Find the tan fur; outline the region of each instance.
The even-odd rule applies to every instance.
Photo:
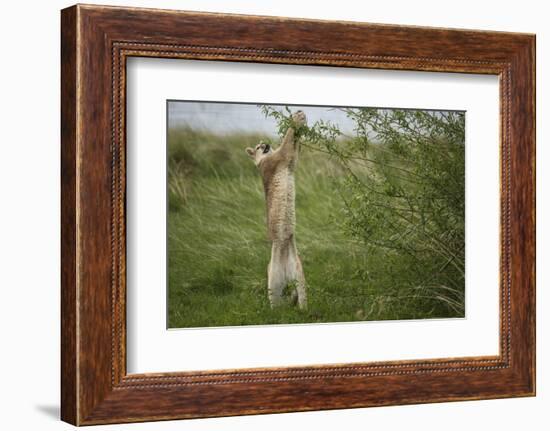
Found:
[[[266,200],[268,237],[272,243],[271,259],[268,268],[268,294],[271,305],[276,306],[284,303],[284,289],[290,285],[295,285],[295,291],[291,292],[293,302],[297,301],[300,308],[306,308],[307,303],[305,279],[295,240],[295,182],[294,173],[298,162],[299,143],[295,136],[295,129],[291,126],[287,131],[279,148],[274,151],[261,142],[255,149],[247,148],[247,152],[254,160],[260,172],[263,182]],[[304,113],[299,111],[292,115],[294,123],[298,126],[305,124],[306,120]]]

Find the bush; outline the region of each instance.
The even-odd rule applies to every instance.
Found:
[[[465,250],[465,117],[463,112],[364,108],[345,108],[345,113],[354,123],[353,136],[346,136],[335,123],[320,121],[296,131],[302,137],[302,146],[308,151],[324,153],[340,165],[344,174],[334,178],[341,196],[343,209],[336,221],[347,235],[362,242],[372,255],[376,255],[376,267],[362,268],[362,275],[366,281],[376,282],[377,277],[391,278],[392,291],[388,293],[388,298],[395,300],[412,297],[425,300],[436,314],[464,316]],[[280,135],[291,124],[290,111],[263,106],[263,113],[277,120]]]

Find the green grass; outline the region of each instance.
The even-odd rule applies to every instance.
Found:
[[[168,229],[168,294],[169,328],[189,327],[400,319],[459,316],[447,303],[446,292],[412,286],[407,281],[414,266],[403,257],[383,250],[375,254],[360,242],[346,236],[338,223],[342,213],[342,201],[336,185],[342,172],[325,154],[302,151],[296,176],[297,245],[302,261],[308,289],[308,309],[303,311],[291,306],[271,309],[267,297],[267,267],[270,251],[265,222],[265,202],[260,176],[243,149],[267,138],[256,134],[236,134],[221,136],[186,128],[169,130],[168,192],[169,196]]]

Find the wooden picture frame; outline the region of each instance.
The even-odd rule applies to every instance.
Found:
[[[526,396],[535,395],[535,35],[414,27],[204,13],[78,5],[62,10],[61,41],[62,234],[61,417],[65,422],[81,425],[328,409]],[[339,66],[381,69],[473,73],[500,76],[501,217],[500,284],[500,355],[492,357],[469,357],[375,363],[128,375],[126,371],[125,272],[125,123],[126,59],[135,56],[266,63]]]

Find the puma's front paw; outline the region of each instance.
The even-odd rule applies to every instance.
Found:
[[[302,111],[297,111],[292,115],[292,119],[294,123],[298,126],[301,126],[306,125],[307,121],[307,119],[305,113]]]

